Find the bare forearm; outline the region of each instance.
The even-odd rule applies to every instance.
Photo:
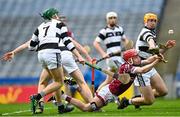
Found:
[[[145,73],[151,70],[159,61],[159,59],[157,59],[151,63],[144,66],[140,68],[140,69],[135,72],[139,73],[137,72],[141,73]]]
[[[77,58],[81,57],[81,56],[77,50],[78,49],[74,49],[72,52]]]
[[[157,57],[154,57],[158,55],[154,55],[150,57],[145,60],[143,60],[141,64],[144,65],[148,64],[153,62],[156,58]]]
[[[97,92],[104,86],[108,84],[112,81],[113,78],[108,76],[104,82],[102,83],[100,83],[102,84],[98,87]]]
[[[90,58],[91,59],[90,55],[88,53],[81,44],[80,44],[76,41],[72,39],[71,40],[77,49],[79,51],[87,57],[85,58]]]
[[[25,43],[16,48],[12,51],[14,54],[18,53],[23,50],[27,48],[28,48],[28,46],[30,42],[30,40]]]
[[[101,47],[99,43],[98,42],[94,42],[93,44],[95,48],[100,54],[102,57],[106,54],[102,48]]]

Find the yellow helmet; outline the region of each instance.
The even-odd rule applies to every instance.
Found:
[[[157,20],[157,15],[153,13],[146,13],[144,16],[144,24],[145,22],[146,24],[149,19],[153,19]]]

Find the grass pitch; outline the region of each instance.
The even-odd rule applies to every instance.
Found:
[[[33,116],[56,116],[73,117],[77,116],[80,117],[95,116],[99,117],[122,116],[180,116],[180,99],[174,100],[170,100],[158,99],[153,105],[149,106],[145,106],[141,107],[141,111],[140,109],[134,109],[134,106],[130,106],[127,108],[123,110],[117,110],[117,105],[113,103],[108,104],[108,105],[103,108],[102,107],[103,112],[83,112],[76,108],[75,109],[75,110],[69,113],[61,114],[57,114],[57,107],[56,107],[50,103],[48,103],[45,105],[45,109],[43,114],[37,114]],[[8,104],[2,105],[1,103],[0,108],[0,115],[3,116],[32,116],[32,114],[30,110],[30,104]]]

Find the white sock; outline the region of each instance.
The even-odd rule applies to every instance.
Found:
[[[63,105],[62,102],[57,102],[56,105],[59,106]]]
[[[131,106],[132,102],[132,99],[129,99],[129,103]]]

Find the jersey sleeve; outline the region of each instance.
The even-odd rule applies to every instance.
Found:
[[[36,50],[36,48],[39,43],[38,37],[39,33],[38,27],[33,34],[28,48],[30,49],[28,50]]]
[[[37,43],[38,39],[39,32],[38,27],[33,34],[31,39],[32,41],[36,41]]]
[[[136,67],[133,66],[127,63],[125,63],[121,65],[119,69],[119,72],[120,74],[125,73],[134,73]]]
[[[70,41],[71,38],[68,33],[68,29],[66,25],[63,23],[57,23],[57,25],[58,31],[56,35],[61,39],[62,39],[62,41],[67,48],[71,51],[72,51],[76,48],[75,47],[71,40]]]
[[[95,41],[100,42],[104,40],[105,40],[106,36],[105,29],[101,29],[103,30],[100,30],[99,34],[97,35],[99,36],[97,36]]]
[[[127,38],[125,34],[125,32],[122,28],[122,37],[123,39]]]
[[[147,42],[151,39],[154,39],[155,38],[153,34],[152,33],[148,31],[149,32],[145,32],[142,36],[142,40],[146,42]]]

